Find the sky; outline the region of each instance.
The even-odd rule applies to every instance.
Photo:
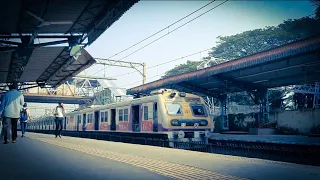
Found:
[[[142,0],[136,4],[108,29],[92,44],[85,49],[94,57],[99,58],[107,58],[132,62],[145,62],[147,68],[161,63],[182,57],[216,46],[216,41],[218,36],[227,36],[237,34],[245,31],[268,26],[275,26],[287,19],[293,19],[298,18],[312,14],[314,10],[309,1],[296,0],[294,1],[257,1],[251,0],[238,2],[240,1],[231,0],[166,36],[137,52],[124,59],[124,57],[154,40],[213,7],[223,2],[222,0],[217,1],[159,34],[140,44],[131,49],[111,58],[110,57],[162,29],[192,12],[210,2],[211,1],[173,1],[169,0],[165,1]],[[107,67],[104,73],[103,65],[95,65],[84,72],[88,75],[101,76],[116,78],[115,82],[118,87],[131,88],[142,84],[142,76],[137,72],[131,74],[119,76],[119,75],[135,71],[134,69],[121,67]],[[160,78],[166,71],[171,69],[180,64],[184,63],[188,60],[198,61],[202,58],[206,56],[208,52],[202,52],[190,57],[186,58],[153,68],[147,69],[147,82],[151,82]]]

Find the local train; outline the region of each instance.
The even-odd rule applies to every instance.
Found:
[[[208,113],[208,109],[203,98],[197,95],[188,93],[180,92],[170,89],[162,89],[151,92],[150,96],[146,96],[115,103],[95,107],[91,107],[66,113],[65,125],[64,129],[72,131],[108,131],[131,132],[158,133],[166,133],[169,139],[186,139],[196,141],[202,141],[210,136],[210,132],[212,120]],[[42,117],[34,120],[30,123],[28,128],[38,130],[53,130],[55,125],[53,114],[52,116]]]

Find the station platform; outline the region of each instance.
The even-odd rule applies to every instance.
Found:
[[[213,133],[210,137],[211,140],[223,140],[232,141],[253,142],[269,143],[282,144],[286,144],[305,145],[309,145],[320,146],[320,137],[310,137],[306,136],[290,135],[259,135],[239,134],[227,134]]]
[[[0,177],[6,180],[31,179],[35,180],[68,179],[146,179],[179,179],[183,180],[222,179],[226,180],[249,179],[265,180],[274,179],[295,179],[307,180],[320,179],[320,167],[258,159],[205,153],[176,149],[165,148],[152,146],[130,144],[89,139],[69,137],[56,138],[52,135],[28,132],[25,138],[18,138],[16,144],[0,144]]]

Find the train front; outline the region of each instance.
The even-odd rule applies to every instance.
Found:
[[[208,111],[204,101],[202,97],[192,94],[181,92],[176,92],[174,91],[163,94],[162,99],[164,101],[163,105],[165,110],[164,112],[165,116],[163,124],[168,131],[168,136],[171,141],[194,141],[207,142],[208,137],[210,136],[210,132],[212,120],[208,113]]]

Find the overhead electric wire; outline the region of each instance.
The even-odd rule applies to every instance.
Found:
[[[184,17],[180,19],[166,27],[153,34],[142,40],[121,51],[113,55],[106,59],[109,59],[122,53],[123,52],[124,52],[141,43],[147,40],[156,35],[172,26],[185,19],[195,13],[199,11],[209,5],[215,1],[217,0],[214,0],[212,1],[207,4],[196,10]]]
[[[142,47],[133,52],[126,56],[118,60],[122,60],[130,56],[144,48],[152,44],[160,39],[162,39],[164,37],[177,30],[191,22],[197,19],[207,13],[220,6],[228,1],[229,0],[225,0],[225,1],[219,4],[199,15],[185,23],[181,25],[173,30],[162,36],[156,39]]]
[[[176,58],[162,63],[151,66],[146,68],[147,69],[155,68],[156,67],[172,62],[180,60],[188,57],[193,56],[197,54],[211,50],[213,48],[207,48],[209,49],[202,50],[188,55],[180,57],[181,58]],[[132,71],[130,72],[121,74],[110,77],[110,78],[114,78],[117,77],[131,74],[136,73],[138,72],[136,71]],[[141,68],[140,72],[142,70]]]
[[[189,23],[197,19],[207,13],[220,6],[228,1],[229,0],[225,0],[225,1],[215,6],[201,14],[192,19],[176,28],[175,29],[160,37],[151,42],[135,51],[124,57],[118,60],[122,60],[128,57],[144,48],[148,46],[162,38],[175,31],[179,29]],[[197,10],[188,15],[181,19],[177,21],[171,25],[167,26],[169,27],[187,17],[203,8],[210,4],[214,2],[216,0],[214,0]],[[165,29],[167,29],[167,27],[159,31],[153,35],[152,35],[148,37],[144,39],[148,39],[156,34],[157,34]],[[93,74],[94,75],[104,70],[104,68],[100,70]],[[141,40],[138,44],[145,40]],[[114,55],[110,57],[106,59],[116,56]],[[125,75],[127,75],[126,73]]]
[[[141,81],[136,81],[125,85],[123,86],[119,86],[121,87],[125,87],[132,84],[135,84],[142,81],[140,80]],[[164,73],[157,75],[156,75],[145,79],[149,79],[160,76],[165,75],[165,73]]]

